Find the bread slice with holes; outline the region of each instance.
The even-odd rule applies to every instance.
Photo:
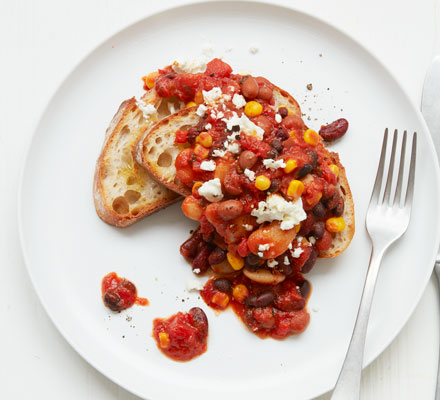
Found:
[[[165,118],[150,129],[139,142],[136,151],[136,160],[142,165],[159,181],[172,190],[184,196],[189,195],[191,191],[176,179],[175,161],[177,156],[189,144],[178,144],[174,143],[174,131],[196,125],[200,122],[201,118],[195,113],[196,107],[186,109],[182,110],[171,117]],[[285,91],[275,86],[273,91],[274,107],[276,109],[281,106],[287,106],[290,112],[301,117],[301,112],[300,107],[295,99]]]
[[[134,160],[133,152],[137,143],[144,133],[156,122],[182,106],[176,98],[166,99],[160,98],[154,90],[149,90],[140,100],[144,106],[153,105],[157,112],[145,115],[139,107],[135,98],[124,101],[113,118],[106,132],[106,137],[99,157],[96,164],[93,189],[95,206],[98,216],[107,223],[119,227],[126,227],[147,216],[179,200],[180,196],[151,177],[148,171]]]

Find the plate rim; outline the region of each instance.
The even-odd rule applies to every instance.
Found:
[[[141,23],[145,20],[165,14],[172,10],[188,8],[200,5],[205,6],[222,3],[226,5],[247,4],[254,4],[258,6],[272,7],[292,11],[303,17],[311,19],[319,24],[332,29],[346,38],[366,53],[376,65],[380,66],[401,92],[406,100],[415,111],[420,124],[427,133],[430,151],[436,158],[433,140],[426,123],[420,110],[395,75],[370,48],[360,41],[347,31],[322,18],[300,8],[294,5],[275,2],[268,0],[188,0],[183,4],[171,5],[152,13],[147,12],[141,16],[128,22],[111,34],[98,41],[63,74],[53,91],[46,99],[41,111],[33,126],[31,135],[27,138],[21,162],[21,167],[17,192],[17,216],[19,243],[25,267],[33,288],[43,308],[58,331],[75,352],[91,366],[113,382],[131,393],[141,398],[145,398],[143,394],[121,382],[120,377],[105,370],[87,355],[86,349],[75,341],[73,335],[64,330],[59,320],[53,315],[49,306],[44,299],[36,283],[36,279],[32,272],[30,259],[27,253],[24,236],[23,201],[24,180],[31,150],[39,128],[49,108],[63,85],[69,78],[87,59],[108,42],[130,28]],[[375,349],[369,357],[364,357],[363,369],[376,360],[395,339],[410,319],[419,303],[431,276],[430,274],[415,296],[416,300],[401,323],[396,325],[386,341]],[[440,223],[436,230],[436,240],[437,246],[431,250],[431,264],[433,269],[440,242]],[[440,165],[436,163],[434,172],[438,183],[440,180]],[[440,199],[440,183],[436,184],[437,195]],[[317,394],[318,397],[332,390],[332,386],[321,393]],[[157,400],[160,398],[150,399]]]

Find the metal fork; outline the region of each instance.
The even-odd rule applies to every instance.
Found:
[[[385,161],[388,137],[388,127],[385,131],[377,174],[366,217],[366,227],[372,242],[372,251],[356,322],[348,350],[337,382],[331,400],[350,400],[359,399],[364,348],[369,316],[377,277],[382,258],[389,246],[404,234],[408,227],[414,190],[414,182],[416,158],[417,132],[413,134],[410,165],[408,175],[407,190],[403,191],[404,185],[405,153],[406,149],[407,131],[404,131],[401,148],[396,188],[392,191],[398,132],[395,129],[385,188],[382,196],[381,193],[382,183],[385,176]]]

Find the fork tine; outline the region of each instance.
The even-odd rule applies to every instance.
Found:
[[[414,191],[414,185],[415,171],[416,163],[417,141],[417,132],[414,132],[412,142],[412,146],[410,166],[409,174],[408,179],[408,184],[405,201],[405,207],[409,208],[411,207]]]
[[[386,202],[391,205],[391,189],[393,177],[394,169],[395,156],[397,141],[397,129],[395,129],[394,132],[392,147],[390,160],[389,163],[389,167],[386,185],[385,188],[383,198],[383,202],[387,201]]]
[[[386,154],[388,135],[388,128],[386,128],[384,134],[379,164],[374,185],[372,194],[371,196],[370,203],[371,205],[374,201],[379,204],[379,197],[382,184],[382,182],[384,171],[385,156]]]
[[[397,201],[399,206],[400,205],[402,197],[403,178],[403,174],[405,162],[406,143],[407,137],[407,132],[405,129],[402,141],[401,150],[401,156],[400,160],[398,177],[396,189],[396,192],[393,204],[396,204]]]

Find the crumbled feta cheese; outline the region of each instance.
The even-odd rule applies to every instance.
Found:
[[[285,265],[290,265],[290,261],[288,257],[289,256],[285,256],[283,261]]]
[[[178,60],[174,62],[172,66],[173,70],[177,73],[195,73],[204,72],[206,69],[207,64],[205,60],[201,59],[197,59],[193,60]]]
[[[238,110],[246,105],[246,101],[244,97],[243,96],[238,94],[234,94],[232,101],[232,102]]]
[[[294,202],[286,201],[281,195],[273,194],[267,197],[266,201],[262,201],[258,203],[258,209],[252,211],[250,215],[257,217],[257,223],[270,222],[276,220],[282,221],[280,225],[282,230],[290,230],[300,222],[306,219],[307,216],[303,208],[301,197]]]
[[[212,111],[211,109],[211,115],[210,113],[211,118],[215,120],[220,119],[224,117],[224,113],[221,111],[213,109]]]
[[[204,286],[204,282],[198,279],[193,278],[189,278],[186,282],[186,287],[187,291],[197,291],[202,290]]]
[[[270,268],[274,268],[277,264],[278,266],[278,262],[274,259],[272,259],[267,262],[267,266]]]
[[[264,255],[263,252],[258,252],[257,254],[261,259]]]
[[[253,230],[253,226],[248,224],[244,224],[242,225],[246,231],[251,231]]]
[[[299,247],[295,248],[295,249],[291,251],[291,254],[293,258],[299,258],[300,256],[304,251],[301,247]]]
[[[199,187],[198,191],[199,195],[205,197],[205,200],[206,199],[211,202],[215,202],[219,201],[223,199],[223,194],[221,188],[221,183],[219,178],[215,178],[213,179],[208,181],[204,183]]]
[[[316,242],[316,241],[315,237],[312,236],[308,238],[308,240],[313,246]]]
[[[255,179],[255,172],[251,170],[247,169],[244,170],[244,174],[250,181],[254,181]]]
[[[270,246],[270,244],[268,243],[264,244],[260,244],[258,247],[258,250],[262,252],[265,251],[269,250]]]
[[[277,123],[281,123],[282,121],[282,117],[281,115],[277,113],[275,116],[275,119]]]
[[[208,108],[203,104],[200,104],[198,108],[197,109],[196,114],[200,116],[201,117],[203,117],[205,114]]]
[[[251,43],[249,47],[249,52],[252,54],[256,54],[259,50],[259,44],[257,43]]]
[[[231,143],[225,142],[225,146],[226,150],[234,154],[238,154],[240,151],[240,144],[236,142],[235,143]]]
[[[226,150],[221,150],[217,149],[212,152],[212,157],[222,157],[226,154]]]
[[[141,111],[143,115],[143,116],[146,120],[150,120],[149,119],[157,114],[157,111],[155,107],[151,104],[144,105],[146,104],[141,100],[138,101],[136,101],[137,106]]]
[[[319,307],[313,307],[312,310],[314,312],[319,312]]]
[[[257,137],[259,140],[263,139],[264,134],[264,130],[260,127],[255,124],[244,114],[239,117],[235,111],[229,119],[222,119],[226,124],[228,130],[232,130],[234,126],[240,126],[240,132]]]
[[[216,165],[215,161],[211,160],[207,161],[208,160],[204,160],[200,165],[200,169],[202,170],[209,171],[213,171],[216,169]]]
[[[205,103],[210,104],[214,104],[219,100],[221,99],[222,95],[222,91],[220,87],[215,87],[209,91],[207,91],[203,90],[202,92],[204,100]]]
[[[208,130],[212,128],[212,124],[208,123],[205,125],[205,129]]]
[[[293,249],[292,248],[292,243],[290,243],[288,247],[289,250]]]
[[[275,170],[279,168],[285,168],[286,166],[286,164],[283,159],[276,160],[270,159],[264,159],[263,162],[264,166],[268,169]]]
[[[193,269],[193,273],[198,274],[202,271],[198,268],[195,269]]]

